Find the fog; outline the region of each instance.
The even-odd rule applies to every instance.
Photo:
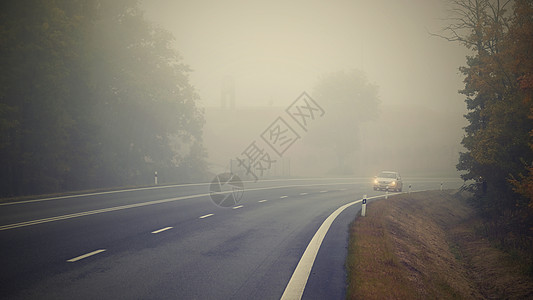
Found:
[[[445,1],[432,0],[376,1],[247,1],[241,0],[223,1],[209,0],[191,1],[151,0],[141,2],[146,18],[172,33],[175,38],[175,45],[184,60],[193,70],[190,79],[201,98],[201,104],[205,109],[204,143],[207,148],[212,172],[232,170],[231,163],[254,141],[261,141],[261,134],[279,117],[288,118],[286,110],[305,90],[324,110],[324,115],[313,120],[309,127],[298,132],[301,138],[281,155],[270,155],[277,161],[264,176],[320,176],[341,175],[370,176],[382,169],[395,169],[408,176],[437,175],[454,175],[464,120],[465,107],[462,96],[456,92],[462,88],[462,77],[458,71],[468,53],[463,47],[433,36],[445,25],[448,12]],[[350,110],[346,109],[343,119],[339,115],[343,110],[327,109],[335,99],[318,99],[313,95],[319,82],[332,73],[358,70],[368,79],[368,84],[377,86],[379,103],[376,116],[365,121],[353,114],[353,121],[349,121]],[[347,168],[339,168],[339,157],[330,141],[332,136],[337,140],[350,141],[352,152],[341,161]],[[331,120],[342,119],[348,123],[343,127],[331,126]]]

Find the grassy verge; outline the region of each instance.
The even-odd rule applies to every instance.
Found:
[[[360,218],[352,224],[350,234],[349,255],[347,261],[347,268],[349,272],[349,285],[347,291],[347,297],[350,299],[414,299],[416,295],[416,291],[408,282],[408,275],[405,269],[400,266],[397,256],[394,253],[394,249],[388,232],[385,227],[385,210],[372,209],[365,218]]]
[[[493,298],[524,299],[533,297],[533,281],[521,272],[519,264],[510,264],[506,254],[490,246],[488,242],[475,233],[478,220],[474,213],[464,202],[449,191],[436,191],[400,195],[370,203],[367,208],[367,217],[357,217],[350,229],[349,253],[346,264],[348,275],[347,299],[484,299]]]

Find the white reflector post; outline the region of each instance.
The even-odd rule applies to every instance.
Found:
[[[362,206],[361,215],[363,218],[366,214],[366,209],[367,195],[364,195],[362,202]]]

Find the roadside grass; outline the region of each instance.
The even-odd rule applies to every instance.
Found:
[[[408,274],[405,269],[400,266],[397,258],[394,253],[393,247],[391,241],[385,228],[384,210],[373,209],[368,212],[367,216],[358,218],[351,226],[349,249],[349,253],[347,261],[347,268],[349,276],[347,295],[347,299],[415,299],[417,294],[416,291],[408,282]]]
[[[481,220],[467,204],[465,200],[450,191],[432,191],[393,196],[386,200],[379,200],[368,203],[366,217],[359,217],[351,224],[349,246],[346,267],[348,275],[347,292],[347,299],[533,299],[533,279],[523,271],[523,263],[508,253],[496,248],[483,236],[478,233]]]

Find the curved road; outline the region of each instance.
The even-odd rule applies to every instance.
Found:
[[[362,198],[365,193],[370,197],[385,194],[372,191],[369,179],[342,178],[269,181],[246,183],[244,197],[236,207],[224,208],[215,206],[208,195],[209,184],[179,185],[109,192],[0,204],[0,280],[1,284],[0,297],[8,299],[280,299],[310,241],[324,221],[339,207]],[[316,256],[303,295],[302,299],[344,299],[345,277],[344,269],[349,225],[360,209],[360,202],[345,209],[333,222]],[[410,183],[414,190],[438,189],[443,181],[445,188],[458,188],[463,182],[456,179],[412,179],[404,180],[404,191]]]

